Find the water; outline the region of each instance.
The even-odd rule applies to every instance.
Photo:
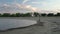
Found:
[[[11,18],[0,18],[0,30],[6,30],[12,28],[23,27],[28,26],[34,24],[36,24],[36,22],[31,20],[19,19],[17,19],[13,18],[15,19]]]

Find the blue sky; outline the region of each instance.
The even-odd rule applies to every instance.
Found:
[[[1,13],[8,12],[14,13],[17,12],[32,12],[36,11],[37,12],[38,11],[49,13],[49,12],[54,13],[60,12],[60,0],[0,0],[0,11]],[[41,10],[42,10],[43,11],[41,11]]]

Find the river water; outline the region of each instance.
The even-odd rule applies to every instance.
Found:
[[[15,19],[11,18],[0,18],[0,30],[6,30],[12,28],[23,27],[31,25],[36,24],[36,21],[29,20],[25,19],[27,20],[23,19],[17,19],[13,18]]]

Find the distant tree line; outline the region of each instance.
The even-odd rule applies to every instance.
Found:
[[[5,13],[1,14],[0,12],[0,17],[32,17],[32,13],[14,13],[16,14]],[[38,17],[39,15],[44,17],[47,16],[49,17],[54,16],[60,16],[60,13],[55,14],[51,13],[47,14],[45,13],[39,14],[41,13],[34,12],[33,15],[34,17]]]

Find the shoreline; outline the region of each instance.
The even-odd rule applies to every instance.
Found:
[[[49,17],[47,18],[47,17],[45,17],[44,18],[42,17],[40,18],[42,22],[44,22],[46,26],[40,26],[35,24],[33,25],[21,28],[20,27],[19,28],[15,28],[15,29],[13,28],[13,29],[9,29],[10,30],[4,31],[4,32],[0,32],[0,34],[47,34],[49,29],[48,29],[48,26],[47,26],[48,24],[47,24],[49,22],[50,25],[52,22],[55,22],[57,21],[60,20],[60,17],[56,18],[56,17],[52,17],[51,18]],[[33,18],[33,17],[26,17],[24,18],[22,17],[21,18],[20,17],[15,19],[27,19],[27,20],[34,20],[34,21],[37,21],[38,20],[38,17],[35,17]],[[58,34],[57,32],[53,32],[51,34]],[[14,20],[15,18],[13,18]],[[47,22],[45,22],[46,20]],[[5,19],[6,19],[6,18]],[[46,26],[47,26],[47,27]],[[46,28],[45,28],[46,27]],[[48,29],[48,30],[47,29]]]
[[[24,27],[20,27],[12,28],[5,30],[0,30],[0,32],[5,32],[14,30],[18,29],[22,29],[34,26],[38,25],[37,24],[33,24],[33,25],[26,26]]]

